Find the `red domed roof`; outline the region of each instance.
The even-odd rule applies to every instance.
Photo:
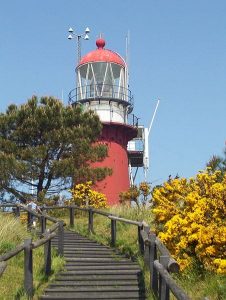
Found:
[[[104,49],[105,44],[105,40],[101,38],[100,38],[96,40],[97,49],[95,50],[90,52],[81,58],[80,62],[79,62],[78,66],[91,62],[109,62],[121,65],[124,67],[125,67],[125,63],[121,56],[115,52],[112,51],[107,49]]]

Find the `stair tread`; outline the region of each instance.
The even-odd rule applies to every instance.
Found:
[[[54,281],[49,284],[44,293],[39,299],[94,299],[106,299],[110,300],[117,299],[145,299],[145,292],[140,285],[140,277],[141,271],[139,265],[129,259],[124,255],[119,254],[116,250],[98,243],[71,231],[65,231],[64,240],[64,249],[65,265],[64,270],[57,274]],[[58,237],[55,237],[52,242],[53,247],[57,247],[58,243]]]

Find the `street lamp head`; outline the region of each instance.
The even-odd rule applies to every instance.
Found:
[[[90,33],[90,29],[87,27],[85,30],[86,35],[87,34]]]
[[[85,40],[89,40],[89,37],[87,33],[84,38]]]
[[[73,33],[75,31],[70,27],[68,31],[69,33]]]
[[[73,37],[70,33],[68,36],[69,41],[70,40],[74,38]]]

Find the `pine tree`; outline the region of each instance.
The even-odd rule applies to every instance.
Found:
[[[217,155],[213,155],[207,164],[207,167],[209,167],[213,170],[211,171],[216,171],[218,170],[222,172],[223,175],[226,171],[226,146],[223,152],[225,154],[222,156]]]
[[[53,193],[58,193],[63,190],[70,188],[72,185],[89,180],[95,181],[103,179],[106,175],[111,174],[111,170],[107,168],[98,168],[94,169],[90,167],[90,163],[103,159],[107,154],[107,150],[106,146],[95,143],[100,135],[102,127],[98,117],[93,111],[83,112],[81,107],[64,106],[62,102],[52,97],[41,97],[39,100],[35,95],[24,104],[20,106],[10,105],[5,113],[0,114],[0,190],[16,197],[24,201],[31,196],[33,190],[39,200]]]

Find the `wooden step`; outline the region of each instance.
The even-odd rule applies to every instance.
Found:
[[[135,291],[139,291],[139,289],[137,285],[135,286],[121,286],[117,285],[103,286],[88,286],[84,285],[86,286],[73,286],[75,287],[68,286],[60,287],[48,288],[44,291],[47,293],[60,293],[64,292],[65,293],[80,292],[84,292],[88,293],[93,292],[113,292],[118,291],[116,292]]]
[[[113,270],[137,270],[135,271],[139,272],[139,270],[138,266],[134,265],[107,265],[109,266],[104,265],[100,265],[90,266],[91,265],[85,266],[80,266],[66,265],[66,270],[70,271],[71,270],[79,270],[83,271],[88,270],[94,270],[98,271],[101,270],[105,270],[107,269],[108,271]]]
[[[71,281],[67,280],[56,281],[48,286],[50,287],[48,288],[62,287],[69,286],[67,287],[82,286],[129,286],[127,285],[131,286],[136,285],[137,287],[138,281],[134,276],[134,279],[127,280],[115,279],[116,280],[111,279],[107,280],[96,280],[92,281],[88,280],[83,280],[78,281],[74,280],[75,281],[69,280]]]
[[[86,275],[80,274],[73,274],[61,273],[56,276],[56,281],[75,281],[73,282],[82,281],[96,281],[101,280],[99,281],[118,280],[139,280],[139,274],[127,274],[129,273],[123,274],[84,274]]]
[[[98,275],[103,275],[112,274],[110,275],[119,274],[139,274],[140,270],[139,269],[131,270],[108,270],[104,269],[106,270],[82,270],[64,271],[64,274],[71,275],[86,275],[84,274],[91,275],[95,274]]]
[[[106,299],[110,300],[117,299],[122,299],[120,300],[127,299],[131,300],[135,299],[138,300],[145,299],[145,294],[140,292],[132,291],[134,292],[125,291],[123,292],[108,292],[110,293],[104,292],[89,292],[91,293],[83,292],[72,292],[68,293],[60,292],[53,293],[46,295],[41,296],[40,298],[41,300],[48,299],[50,300],[55,299],[62,299],[60,300],[69,299]]]
[[[66,262],[64,269],[65,270],[58,273],[54,281],[45,289],[45,294],[40,297],[40,299],[106,299],[110,300],[117,299],[128,299],[132,300],[145,299],[145,293],[141,284],[141,270],[137,263],[130,260],[124,255],[121,255],[116,251],[107,246],[104,246],[94,241],[89,240],[87,237],[83,237],[76,233],[66,231],[64,237],[64,255]],[[52,241],[53,246],[58,246],[58,239],[57,237]]]

